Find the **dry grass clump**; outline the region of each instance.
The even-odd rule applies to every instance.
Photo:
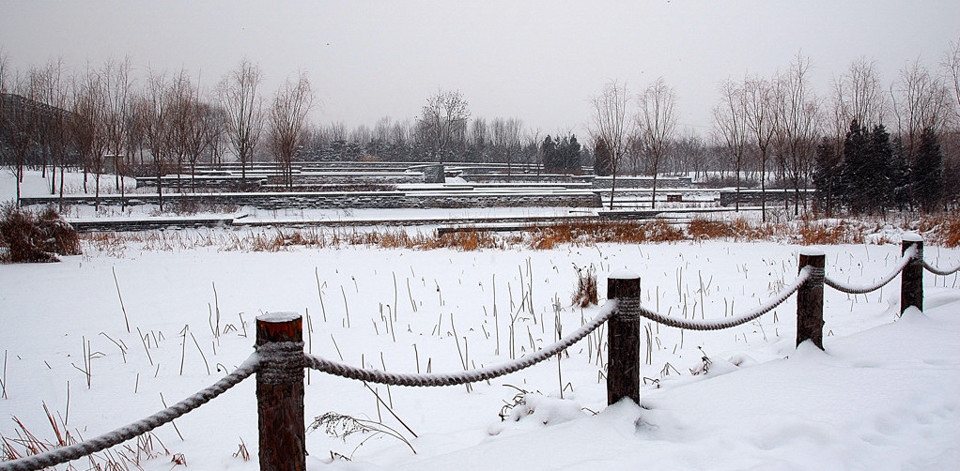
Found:
[[[861,244],[865,242],[864,227],[845,221],[841,221],[836,224],[830,224],[812,223],[805,219],[798,229],[800,242],[805,245],[826,245],[849,244]]]
[[[575,266],[574,267],[577,272],[578,283],[572,298],[572,305],[584,308],[598,303],[598,290],[596,270],[594,266],[590,265],[591,266],[583,268]]]
[[[502,249],[506,247],[507,241],[496,237],[489,232],[475,231],[465,231],[461,232],[446,233],[437,238],[428,238],[421,243],[412,248],[422,249],[449,248],[467,251],[483,249]]]
[[[941,244],[946,247],[953,248],[960,246],[960,215],[952,215],[952,217],[948,217],[944,222],[940,236]]]
[[[943,247],[954,248],[960,246],[960,213],[949,213],[934,217],[934,216],[923,217],[918,224],[918,230]]]
[[[694,218],[689,224],[687,228],[688,235],[696,240],[726,238],[736,237],[737,233],[731,223],[721,221],[699,218]]]
[[[51,262],[59,261],[56,255],[79,255],[81,251],[78,233],[51,206],[37,213],[7,204],[0,211],[0,246],[7,249],[0,252],[0,261],[18,263]]]
[[[648,222],[624,221],[601,221],[578,220],[545,227],[533,233],[527,242],[529,248],[540,250],[548,250],[559,244],[614,243],[672,242],[686,239],[683,230],[664,221],[659,220]]]

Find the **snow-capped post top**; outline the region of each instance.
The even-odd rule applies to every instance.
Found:
[[[825,256],[825,252],[821,248],[817,247],[809,246],[811,247],[804,247],[799,251],[800,255],[807,256]]]
[[[914,232],[910,232],[902,234],[902,242],[923,242],[923,237],[918,234]]]
[[[256,318],[257,320],[262,322],[277,323],[289,322],[299,318],[302,316],[297,312],[269,312],[261,315]]]
[[[608,279],[626,280],[627,279],[636,279],[640,278],[639,274],[626,269],[621,269],[615,271],[608,276]]]

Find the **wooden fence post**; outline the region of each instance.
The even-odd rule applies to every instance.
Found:
[[[812,268],[813,272],[807,280],[797,291],[797,324],[796,343],[798,347],[803,341],[810,340],[815,345],[822,350],[823,312],[824,273],[825,263],[825,255],[822,251],[815,249],[804,249],[799,256],[799,269],[801,270],[808,266]]]
[[[303,368],[304,364],[302,340],[302,319],[299,313],[267,313],[256,318],[256,344],[260,359],[260,369],[257,374],[256,382],[259,434],[259,470],[264,471],[305,471],[305,440]]]
[[[903,270],[901,276],[901,315],[908,307],[913,306],[922,311],[923,309],[923,288],[922,284],[923,274],[923,241],[922,237],[915,233],[903,234],[902,241],[902,254],[908,250],[912,245],[917,247],[916,255],[907,264]]]
[[[608,361],[607,380],[608,406],[626,397],[640,405],[640,319],[638,310],[640,302],[640,277],[632,272],[620,271],[609,276],[607,287],[607,299],[617,299],[617,312],[608,322]]]

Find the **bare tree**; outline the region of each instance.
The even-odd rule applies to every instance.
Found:
[[[854,119],[863,126],[868,127],[882,123],[886,114],[887,106],[885,95],[875,61],[870,61],[861,57],[851,63],[847,72],[834,80],[834,135],[841,138],[849,128],[851,123]]]
[[[208,141],[208,149],[210,156],[209,162],[214,165],[220,165],[227,146],[227,138],[228,118],[224,109],[216,104],[209,104],[205,115],[209,125],[207,137]]]
[[[51,183],[50,190],[51,194],[56,194],[59,182],[60,207],[62,211],[63,183],[64,169],[67,157],[67,150],[69,145],[67,104],[67,95],[63,81],[62,60],[50,61],[43,72],[43,78],[40,93],[41,101],[48,106],[49,113],[47,118],[43,120],[39,138],[40,143],[51,165]],[[58,165],[60,169],[59,180],[57,174]]]
[[[7,93],[8,84],[9,64],[8,66],[9,61],[7,53],[0,47],[0,93]]]
[[[818,125],[818,100],[809,88],[809,76],[810,60],[798,54],[787,71],[778,75],[774,88],[774,101],[777,114],[775,136],[784,163],[783,168],[784,176],[789,178],[795,191],[794,214],[799,214],[800,188],[810,173],[815,153],[817,138],[820,132]],[[785,205],[789,204],[785,198]]]
[[[252,159],[254,150],[259,140],[263,126],[262,99],[258,92],[262,79],[262,74],[258,66],[244,59],[237,68],[221,81],[219,88],[219,96],[221,105],[226,111],[228,119],[228,134],[232,146],[241,164],[241,187],[246,184],[246,166]]]
[[[950,48],[944,58],[942,65],[946,70],[952,87],[954,104],[954,124],[960,126],[960,37],[956,42],[951,42]]]
[[[639,95],[639,113],[636,119],[643,144],[651,160],[651,169],[653,177],[651,207],[655,209],[656,201],[657,180],[661,161],[667,153],[668,146],[676,131],[677,117],[675,105],[676,97],[672,88],[660,77]]]
[[[743,85],[728,80],[721,85],[721,103],[713,109],[714,123],[714,134],[722,144],[734,162],[737,198],[735,200],[735,210],[739,211],[739,194],[741,187],[741,178],[743,167],[743,161],[748,142],[749,127],[747,123],[747,100]]]
[[[116,186],[121,195],[125,194],[123,179],[126,174],[127,161],[126,146],[129,120],[127,118],[129,111],[129,99],[132,88],[132,84],[130,76],[131,64],[130,59],[126,58],[121,63],[110,60],[106,62],[101,73],[104,91],[105,107],[104,122],[107,144],[107,151],[114,164]]]
[[[497,153],[500,154],[502,161],[507,163],[507,170],[508,180],[512,175],[512,166],[515,159],[521,148],[522,132],[522,121],[516,118],[495,118],[492,123],[493,133],[493,143]]]
[[[169,103],[170,99],[168,89],[169,80],[165,74],[150,72],[148,80],[148,87],[147,94],[137,108],[138,115],[143,122],[147,143],[151,153],[153,168],[156,180],[159,203],[159,210],[163,210],[163,178],[170,148]]]
[[[920,134],[924,129],[928,129],[939,135],[950,117],[949,112],[952,101],[951,94],[941,77],[933,75],[921,64],[919,57],[901,70],[898,78],[891,87],[891,94],[893,98],[893,109],[899,131],[910,156],[915,155],[920,143]]]
[[[761,201],[762,221],[766,222],[766,181],[767,163],[770,147],[777,125],[776,121],[777,117],[773,101],[774,96],[773,89],[769,81],[758,77],[745,79],[744,92],[746,96],[747,110],[747,126],[759,152],[760,167]]]
[[[93,172],[95,180],[95,208],[99,207],[100,186],[105,163],[105,156],[110,144],[108,129],[108,90],[105,78],[101,72],[89,70],[75,83],[73,103],[73,131],[74,141],[81,155],[85,168]]]
[[[486,120],[480,116],[472,120],[470,126],[470,132],[469,141],[471,152],[476,162],[486,162],[488,159],[488,145],[490,141],[489,136],[489,127]]]
[[[42,71],[32,67],[25,75],[17,74],[11,87],[12,94],[2,97],[4,103],[4,112],[2,116],[8,137],[9,153],[12,158],[13,165],[11,169],[16,182],[16,204],[19,205],[26,164],[30,158],[30,154],[37,152],[40,131],[41,115],[42,111],[38,105],[42,88]]]
[[[422,109],[418,122],[422,138],[426,141],[436,160],[442,163],[452,144],[458,140],[462,140],[465,135],[467,123],[470,117],[468,104],[459,90],[451,91],[440,89],[437,94],[428,98],[427,103]]]
[[[276,93],[275,97],[269,111],[269,124],[268,139],[270,147],[282,169],[282,176],[283,182],[288,188],[292,187],[292,161],[297,151],[302,145],[306,137],[307,121],[307,116],[313,104],[313,98],[309,79],[305,74],[301,73],[296,84],[287,80]]]
[[[217,132],[220,119],[217,108],[201,100],[197,89],[194,96],[190,101],[190,112],[186,116],[188,121],[185,127],[186,133],[184,141],[186,159],[190,170],[192,191],[196,191],[196,177],[197,167],[202,158],[215,143],[221,139],[212,135]]]
[[[610,209],[613,209],[616,179],[621,159],[626,149],[628,131],[627,108],[629,101],[629,95],[625,84],[621,84],[616,81],[610,81],[604,87],[600,94],[592,98],[593,115],[592,132],[594,140],[602,140],[605,144],[610,153],[612,172],[610,200]]]

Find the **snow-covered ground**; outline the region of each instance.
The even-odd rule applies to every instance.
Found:
[[[145,416],[208,385],[245,360],[252,350],[254,317],[262,312],[295,311],[310,317],[306,348],[317,355],[355,365],[400,372],[448,372],[505,362],[556,341],[558,322],[568,334],[599,311],[570,307],[578,267],[596,267],[603,299],[607,274],[626,268],[641,275],[643,305],[675,317],[718,318],[750,310],[796,277],[799,248],[771,242],[737,243],[715,241],[641,245],[565,246],[548,251],[486,250],[477,252],[388,250],[354,246],[337,249],[295,249],[277,253],[221,251],[216,247],[157,252],[137,243],[105,254],[85,245],[85,254],[44,265],[0,265],[0,345],[5,361],[1,376],[6,396],[0,399],[0,435],[17,438],[16,416],[37,437],[54,439],[43,405],[76,436],[92,437]],[[590,336],[568,350],[568,355],[474,387],[414,388],[371,386],[417,437],[387,411],[361,382],[310,372],[305,399],[307,422],[329,411],[382,423],[397,431],[416,449],[384,434],[356,433],[341,440],[319,429],[306,434],[309,470],[587,469],[923,469],[960,469],[960,283],[957,276],[937,277],[925,275],[926,311],[899,316],[899,281],[869,295],[851,296],[825,290],[825,352],[806,346],[795,349],[795,298],[754,322],[719,332],[681,331],[643,321],[642,408],[628,402],[606,407],[604,332]],[[193,469],[256,469],[257,438],[254,381],[250,380],[154,433],[172,455],[140,461],[145,470],[170,470],[176,453]],[[892,270],[899,258],[899,245],[825,246],[828,276],[864,285]],[[927,261],[944,268],[960,265],[960,250],[926,247]],[[526,404],[509,408],[520,389],[528,391]],[[233,455],[243,443],[253,457],[249,462]]]

